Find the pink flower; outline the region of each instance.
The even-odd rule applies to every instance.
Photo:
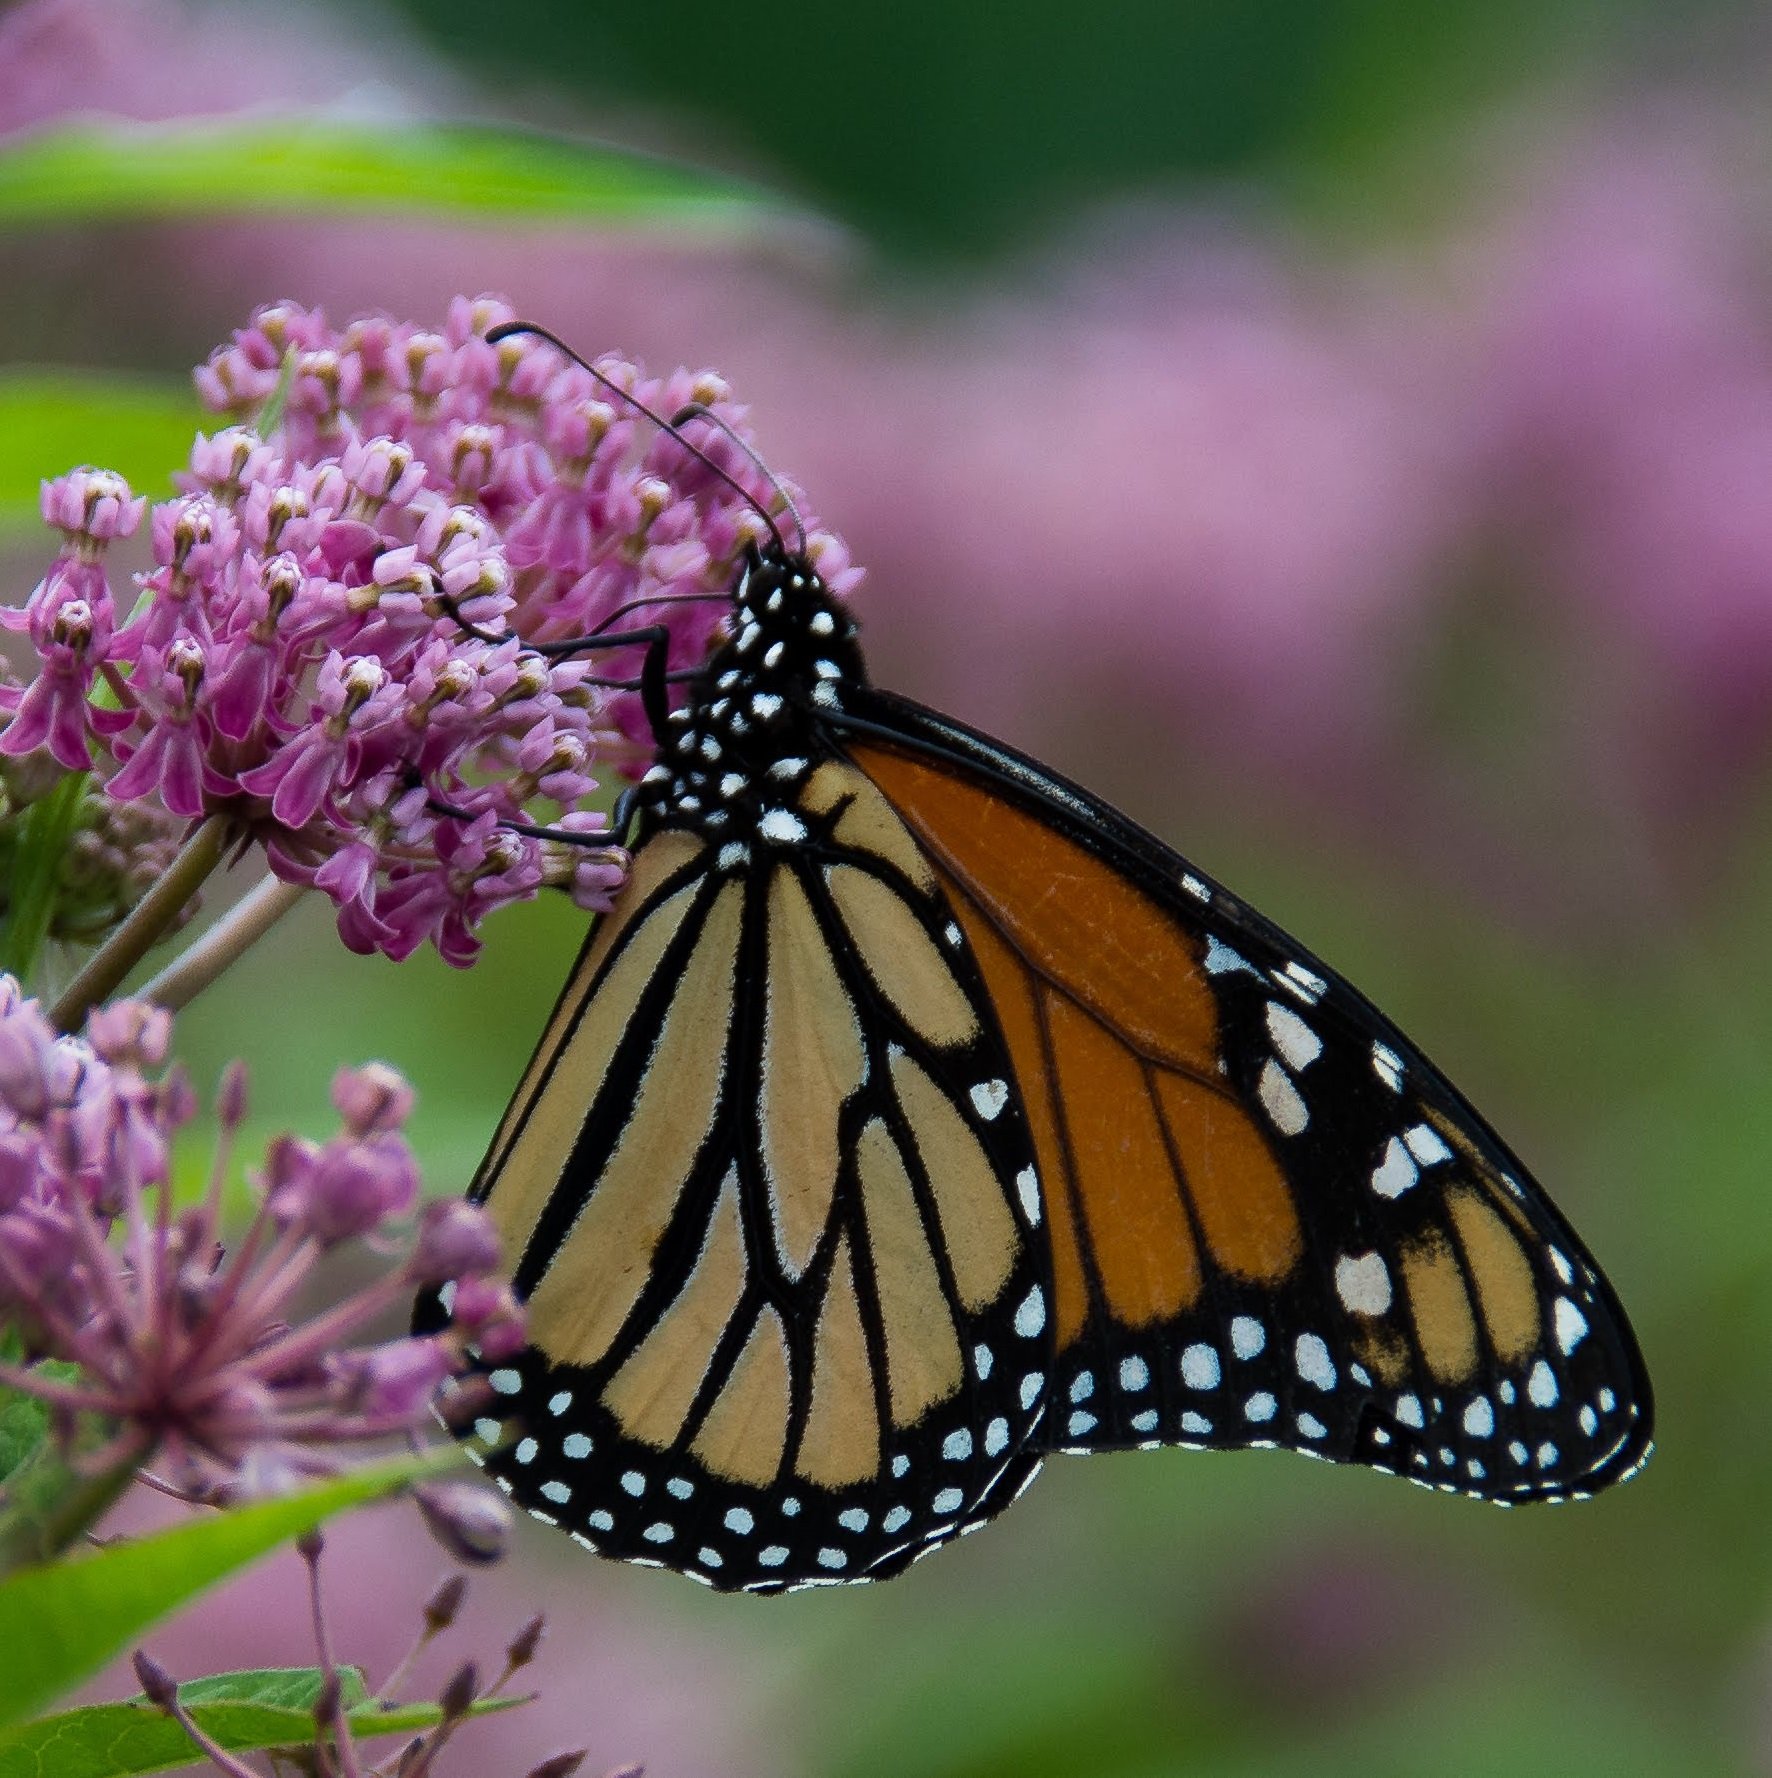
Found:
[[[384,1066],[342,1073],[334,1087],[344,1129],[322,1145],[285,1137],[272,1146],[261,1181],[258,1215],[241,1239],[223,1246],[219,1218],[232,1138],[246,1107],[243,1070],[229,1071],[219,1105],[222,1141],[206,1196],[188,1210],[170,1203],[169,1139],[196,1107],[181,1074],[162,1072],[171,1034],[165,1011],[123,1001],[94,1013],[85,1039],[56,1038],[36,1006],[0,977],[0,1309],[27,1334],[31,1355],[77,1364],[80,1376],[64,1383],[33,1365],[0,1365],[0,1381],[78,1413],[117,1423],[105,1455],[110,1462],[154,1462],[167,1484],[196,1499],[215,1499],[333,1467],[349,1447],[419,1427],[440,1387],[464,1368],[466,1339],[495,1352],[522,1338],[520,1312],[489,1276],[498,1262],[497,1241],[483,1212],[460,1201],[427,1211],[404,1260],[310,1320],[291,1322],[292,1305],[322,1255],[349,1240],[389,1240],[418,1199],[418,1173],[401,1131],[414,1101],[407,1083]],[[467,1288],[474,1324],[461,1333],[352,1346],[352,1337],[422,1286]]]
[[[494,299],[458,299],[437,331],[372,316],[336,330],[322,314],[287,302],[264,308],[198,371],[199,392],[234,423],[194,444],[181,495],[152,509],[153,561],[131,620],[119,631],[98,559],[105,542],[134,528],[144,508],[116,478],[84,470],[46,489],[44,511],[68,538],[64,556],[24,614],[43,661],[36,679],[16,694],[5,751],[48,746],[63,765],[97,764],[111,798],[152,801],[181,818],[219,816],[264,845],[273,871],[332,897],[346,944],[402,958],[427,941],[457,965],[472,961],[485,916],[547,883],[569,883],[588,906],[606,902],[626,861],[607,845],[576,855],[600,762],[631,772],[645,765],[651,744],[637,694],[594,684],[637,672],[636,649],[554,660],[524,646],[593,632],[620,609],[624,628],[654,620],[669,631],[671,667],[703,659],[744,551],[764,530],[751,500],[624,407],[619,389],[669,413],[691,400],[714,404],[736,430],[744,420],[720,379],[681,372],[660,382],[615,358],[598,366],[615,390],[544,343],[483,335],[510,312]],[[251,429],[287,358],[295,374],[281,423],[269,438]],[[714,434],[741,486],[759,483],[757,470]]]

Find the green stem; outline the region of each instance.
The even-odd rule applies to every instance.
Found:
[[[53,789],[24,812],[9,885],[9,911],[0,940],[0,967],[22,983],[28,982],[55,915],[64,860],[79,819],[88,773],[70,770]]]
[[[225,856],[234,833],[228,818],[213,814],[202,821],[165,872],[77,975],[51,1009],[51,1021],[63,1032],[79,1029],[91,1008],[110,996],[158,939],[167,932],[194,893]]]
[[[70,1547],[97,1523],[131,1484],[144,1453],[133,1449],[119,1461],[94,1474],[86,1474],[52,1436],[7,1478],[5,1507],[0,1512],[0,1576],[52,1559]]]

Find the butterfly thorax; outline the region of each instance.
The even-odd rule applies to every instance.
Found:
[[[670,827],[696,832],[721,845],[732,865],[740,863],[751,844],[792,845],[806,839],[805,825],[793,809],[795,791],[826,749],[819,739],[820,710],[839,705],[844,689],[866,682],[855,621],[802,556],[772,552],[754,559],[734,591],[727,631],[659,741],[659,761],[644,777],[635,795],[643,829]]]

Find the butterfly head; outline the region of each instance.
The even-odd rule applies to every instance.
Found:
[[[708,667],[717,691],[743,689],[778,694],[797,704],[829,702],[840,686],[864,682],[865,671],[857,639],[859,625],[847,607],[833,595],[805,554],[772,545],[751,555],[734,588],[728,638]]]
[[[866,682],[855,620],[802,553],[775,547],[752,553],[734,587],[727,631],[659,740],[659,761],[639,785],[639,803],[654,819],[718,841],[737,869],[752,839],[776,845],[797,843],[805,834],[788,805],[823,748],[816,736],[821,710],[840,707],[845,690]]]

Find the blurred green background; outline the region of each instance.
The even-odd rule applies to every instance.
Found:
[[[538,1596],[554,1615],[537,1708],[475,1729],[477,1769],[514,1771],[568,1740],[667,1778],[1298,1774],[1772,1772],[1772,841],[1772,230],[1762,104],[1772,51],[1762,7],[1593,0],[962,5],[592,6],[189,7],[172,0],[32,0],[0,16],[0,565],[21,600],[52,551],[34,524],[36,479],[91,459],[162,495],[196,420],[187,367],[274,297],[437,319],[450,292],[496,289],[582,346],[719,366],[751,404],[760,439],[872,571],[859,596],[879,677],[987,723],[1099,788],[1287,925],[1387,1007],[1482,1105],[1568,1209],[1629,1305],[1658,1388],[1661,1451],[1628,1489],[1572,1510],[1501,1513],[1271,1453],[1059,1461],[1003,1523],[891,1586],[756,1603],[585,1558],[537,1533],[495,1588],[513,1621]],[[303,909],[181,1020],[181,1049],[203,1081],[236,1053],[253,1063],[257,1125],[323,1131],[332,1069],[378,1054],[419,1085],[418,1145],[439,1190],[465,1182],[578,942],[580,917],[555,903],[499,917],[472,972],[347,956],[322,905]],[[343,1639],[400,1641],[433,1562],[399,1534],[364,1533],[343,1576]],[[177,1632],[184,1670],[302,1658],[298,1614],[248,1590]]]

